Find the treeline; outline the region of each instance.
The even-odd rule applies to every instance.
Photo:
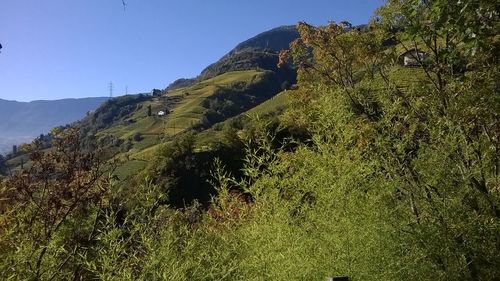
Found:
[[[55,149],[45,153],[33,148],[31,168],[7,179],[2,185],[0,196],[0,277],[19,279],[53,279],[284,280],[321,280],[327,276],[347,275],[353,280],[500,280],[499,139],[499,74],[498,5],[493,1],[391,0],[379,9],[366,30],[351,29],[346,22],[319,27],[298,23],[300,38],[279,56],[282,63],[294,62],[298,70],[298,89],[290,92],[292,105],[278,116],[228,124],[218,147],[208,151],[197,151],[192,147],[197,135],[186,135],[167,145],[129,189],[118,185],[110,174],[114,166],[101,162],[99,149],[82,151],[78,133],[69,129],[56,136]],[[417,64],[410,68],[400,65],[401,54],[416,50],[426,55],[413,57]],[[223,100],[216,96],[209,107],[216,109]]]

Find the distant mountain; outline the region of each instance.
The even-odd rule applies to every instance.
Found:
[[[47,133],[51,128],[62,125],[74,122],[84,117],[86,113],[99,107],[102,103],[108,99],[104,97],[98,97],[96,98],[66,99],[47,101],[42,100],[29,102],[19,102],[0,99],[0,143],[3,147],[38,136],[42,133]]]

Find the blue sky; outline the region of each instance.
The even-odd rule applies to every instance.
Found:
[[[0,0],[0,43],[4,46],[0,55],[0,98],[23,101],[109,95],[109,82],[113,82],[115,95],[124,94],[128,87],[128,93],[148,92],[153,88],[163,88],[177,78],[194,77],[206,66],[214,62],[239,43],[259,33],[278,26],[294,24],[301,20],[316,25],[322,25],[331,20],[336,21],[347,20],[354,24],[366,23],[376,8],[383,4],[384,0],[126,0],[127,6],[125,12],[120,0]]]

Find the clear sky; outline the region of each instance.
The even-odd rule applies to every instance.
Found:
[[[121,0],[0,0],[0,42],[3,46],[0,55],[0,98],[23,101],[109,95],[109,82],[113,82],[115,95],[122,95],[128,88],[128,93],[147,92],[154,88],[163,88],[176,79],[194,77],[206,66],[216,61],[240,42],[272,28],[304,21],[316,25],[322,25],[330,21],[347,20],[354,24],[366,23],[377,7],[383,4],[384,0],[126,0],[127,6],[124,11]]]

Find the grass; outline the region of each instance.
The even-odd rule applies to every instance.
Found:
[[[125,161],[122,165],[119,165],[116,169],[114,174],[121,180],[124,180],[142,170],[146,167],[147,163],[146,161],[134,159],[130,159],[132,160]]]
[[[202,105],[203,101],[214,94],[219,87],[225,87],[237,82],[253,83],[262,77],[263,73],[254,70],[248,71],[240,71],[227,73],[198,83],[192,86],[178,89],[168,92],[163,98],[154,98],[150,101],[144,102],[141,108],[132,114],[129,120],[133,120],[133,123],[125,124],[119,124],[111,127],[98,133],[97,136],[112,135],[125,140],[132,137],[138,133],[144,136],[158,136],[164,134],[172,136],[187,130],[196,125],[202,122],[206,110]],[[156,116],[157,111],[166,109],[167,105],[163,99],[176,97],[181,99],[169,108],[170,113],[163,117]],[[146,111],[149,105],[154,116],[147,116]]]
[[[202,132],[197,135],[197,139],[196,148],[201,151],[203,151],[215,140],[219,140],[223,137],[223,133],[222,128],[231,122],[234,118],[242,118],[242,116],[252,116],[256,115],[261,117],[278,112],[282,111],[286,107],[290,100],[290,95],[291,90],[289,90],[278,94],[274,97],[239,115],[228,119],[222,122],[217,124],[211,128]]]
[[[204,100],[216,93],[217,89],[221,87],[225,87],[237,82],[244,82],[248,84],[255,82],[262,77],[263,73],[255,70],[248,71],[237,71],[224,74],[201,82],[189,87],[177,89],[166,94],[169,96],[182,96],[183,98],[176,107],[172,110],[167,119],[166,124],[167,134],[173,134],[183,131],[202,122],[206,110],[202,105]]]
[[[287,105],[289,101],[290,97],[289,92],[291,91],[285,91],[278,94],[272,98],[262,103],[246,112],[245,114],[262,116],[275,112],[283,110]]]

